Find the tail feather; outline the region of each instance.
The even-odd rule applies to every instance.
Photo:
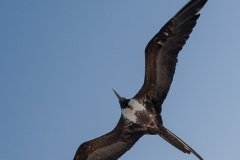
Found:
[[[162,126],[159,135],[160,136],[175,147],[185,153],[189,153],[188,154],[192,153],[201,160],[203,160],[203,158],[195,151],[188,145],[182,140],[173,133],[166,128]]]

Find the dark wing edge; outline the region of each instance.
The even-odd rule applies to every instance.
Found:
[[[144,135],[140,133],[138,134],[134,134],[124,133],[124,131],[128,129],[127,128],[123,128],[124,126],[128,127],[130,126],[124,125],[125,121],[123,118],[120,118],[120,121],[119,121],[117,126],[110,132],[104,135],[92,140],[82,143],[77,150],[73,160],[108,160],[117,159],[120,157],[132,147],[132,146]]]
[[[178,54],[182,49],[197,22],[200,15],[198,13],[202,8],[206,4],[207,0],[191,0],[174,16],[167,22],[155,36],[151,39],[146,47],[145,52],[145,75],[144,82],[142,87],[139,91],[134,97],[135,98],[144,101],[143,99],[147,99],[151,98],[152,102],[158,106],[157,111],[161,113],[161,106],[167,95],[171,85],[175,71],[177,61]]]

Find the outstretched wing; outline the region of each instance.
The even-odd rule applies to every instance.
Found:
[[[149,99],[158,106],[157,110],[161,113],[161,106],[167,95],[171,85],[175,71],[177,60],[178,54],[182,49],[193,29],[196,24],[196,22],[200,15],[198,13],[208,0],[191,0],[174,16],[173,16],[149,42],[145,50],[145,76],[144,83],[142,87],[138,93],[133,97],[140,100]]]
[[[118,124],[113,131],[110,132],[102,136],[84,143],[80,145],[75,155],[74,160],[114,160],[119,158],[120,157],[132,147],[143,135],[142,133],[137,133],[133,134],[129,133],[125,133],[133,126],[124,125],[126,124],[124,119],[120,117],[120,120]],[[126,127],[131,127],[129,128],[124,128]]]

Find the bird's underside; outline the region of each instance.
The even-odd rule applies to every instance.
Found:
[[[206,4],[207,0],[190,0],[176,15],[171,18],[149,42],[145,50],[145,76],[143,86],[133,98],[129,99],[122,97],[115,91],[114,91],[119,100],[121,108],[121,116],[119,121],[115,128],[110,132],[102,136],[84,143],[80,145],[75,155],[74,160],[115,160],[122,156],[126,152],[144,135],[148,134],[153,135],[158,135],[183,152],[188,154],[192,153],[201,160],[203,160],[201,156],[183,141],[170,131],[163,126],[161,114],[162,105],[167,95],[171,85],[175,71],[178,55],[192,31],[200,15],[198,13],[202,8]]]

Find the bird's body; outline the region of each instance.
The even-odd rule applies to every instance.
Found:
[[[133,123],[139,126],[138,129],[138,131],[140,131],[146,134],[157,134],[158,124],[162,123],[159,121],[158,116],[160,119],[160,116],[153,112],[151,112],[145,108],[147,107],[137,101],[139,100],[134,99],[130,99],[128,103],[128,107],[122,109],[122,113],[123,117],[129,121],[131,123]]]
[[[119,121],[115,128],[110,132],[98,138],[82,143],[76,153],[74,160],[115,160],[122,156],[127,151],[145,134],[158,135],[160,136],[177,148],[185,153],[192,153],[201,160],[203,158],[189,146],[174,134],[166,128],[163,125],[161,114],[162,105],[167,95],[171,85],[175,71],[178,54],[186,42],[200,15],[198,13],[208,0],[190,0],[176,15],[171,18],[153,38],[149,42],[145,50],[145,76],[144,83],[141,89],[133,98],[129,99],[122,97],[115,91],[114,92],[118,98],[121,108],[121,116]]]

